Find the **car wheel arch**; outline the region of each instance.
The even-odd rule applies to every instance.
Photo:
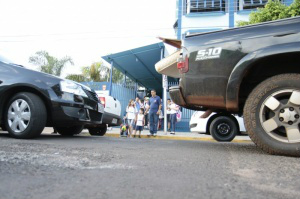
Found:
[[[300,54],[299,47],[300,42],[296,42],[288,45],[287,44],[283,44],[272,46],[255,51],[248,54],[239,61],[233,68],[229,78],[226,90],[226,107],[228,111],[238,111],[240,107],[239,106],[239,97],[241,89],[241,86],[244,81],[245,77],[249,75],[252,69],[260,65],[261,62],[265,60],[271,60],[279,57],[280,56],[284,56],[288,54],[295,57],[299,57]],[[279,74],[275,73],[269,76],[262,80],[263,81],[268,78]],[[288,71],[286,73],[296,72],[294,71]],[[297,64],[294,65],[297,66]]]
[[[6,108],[8,104],[10,99],[17,93],[22,92],[27,92],[35,94],[40,97],[43,102],[44,102],[47,112],[47,114],[50,116],[46,118],[48,119],[47,123],[52,123],[51,109],[50,104],[45,96],[37,89],[33,87],[27,86],[15,86],[5,90],[6,91],[2,94],[5,96],[0,104],[0,120],[2,121],[4,117],[5,110],[5,106]]]
[[[237,127],[239,133],[240,131],[240,127],[238,122],[236,118],[230,114],[224,113],[219,113],[215,114],[209,118],[209,119],[206,126],[206,132],[209,132],[210,134],[209,129],[211,124],[214,119],[221,116],[226,116],[232,118],[235,123]]]

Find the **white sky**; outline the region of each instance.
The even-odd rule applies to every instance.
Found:
[[[173,26],[175,19],[176,0],[98,0],[0,0],[0,54],[9,58],[20,64],[33,68],[28,62],[28,58],[36,52],[40,50],[45,50],[54,56],[60,58],[66,55],[71,56],[75,64],[74,66],[69,66],[65,69],[64,74],[79,73],[80,66],[87,66],[94,62],[101,60],[101,56],[159,42],[156,36],[175,37]]]

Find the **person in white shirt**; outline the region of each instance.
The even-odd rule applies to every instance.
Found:
[[[171,127],[170,124],[171,126],[170,118],[170,114],[171,110],[169,106],[170,106],[171,102],[171,100],[169,99],[167,99],[167,112],[166,110],[167,114],[167,122],[168,132],[171,132]]]
[[[134,124],[134,122],[136,115],[136,111],[135,104],[134,100],[131,99],[129,102],[129,103],[126,109],[126,115],[124,119],[127,119],[127,121],[129,128],[129,132],[128,136],[131,137],[132,137],[132,133]]]
[[[135,129],[133,137],[137,136],[136,135],[136,131],[139,131],[139,138],[141,138],[141,132],[143,131],[144,123],[145,125],[145,120],[144,109],[142,108],[140,108],[139,112],[136,116],[135,123],[136,121]]]
[[[172,101],[171,102],[169,107],[170,109],[170,116],[171,130],[171,134],[175,135],[175,130],[177,119],[177,113],[179,109],[179,106]]]

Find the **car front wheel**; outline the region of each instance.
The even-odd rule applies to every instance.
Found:
[[[5,127],[11,136],[15,138],[23,139],[27,139],[39,136],[43,130],[46,124],[47,118],[47,111],[45,105],[39,96],[35,95],[36,94],[25,92],[15,94],[10,100],[9,100],[5,114]]]

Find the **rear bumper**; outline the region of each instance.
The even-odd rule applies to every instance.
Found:
[[[120,116],[112,114],[105,112],[104,111],[102,122],[104,124],[108,124],[108,126],[120,126],[122,122],[122,120]]]
[[[180,106],[185,107],[186,107],[186,103],[184,98],[182,94],[182,92],[180,86],[174,86],[169,88],[169,92],[170,96],[174,103]]]

